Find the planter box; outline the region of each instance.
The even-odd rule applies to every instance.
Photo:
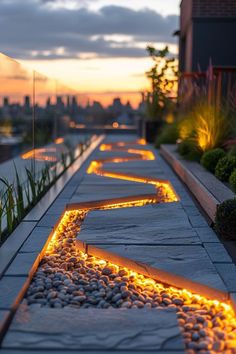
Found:
[[[176,145],[161,145],[161,154],[165,159],[171,166],[176,173],[186,185],[198,201],[203,209],[212,221],[214,221],[216,212],[217,205],[228,199],[231,199],[235,197],[235,194],[212,174],[203,168],[200,164],[196,162],[192,162],[184,160],[176,151]]]

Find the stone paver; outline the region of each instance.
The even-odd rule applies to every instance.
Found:
[[[49,227],[53,228],[60,218],[61,214],[61,213],[52,214],[48,213],[46,213],[42,218],[37,225],[37,226],[42,227]]]
[[[4,276],[1,280],[0,285],[0,310],[8,310],[15,309],[16,305],[18,302],[20,297],[24,291],[26,286],[27,286],[28,278],[26,277],[18,277],[16,276],[12,277],[8,276]]]
[[[32,275],[37,268],[38,265],[40,260],[40,256],[37,251],[33,253],[18,253],[18,254],[13,261],[5,273],[5,275],[9,276],[28,276]]]
[[[114,259],[116,263],[123,265],[161,281],[173,285],[185,288],[201,294],[222,300],[226,300],[227,296],[227,290],[205,250],[200,246],[167,246],[148,246],[144,245],[140,246],[132,245],[88,245],[88,252],[106,259],[110,260]]]
[[[135,196],[145,194],[155,194],[155,188],[153,185],[136,183],[127,184],[127,181],[125,185],[123,185],[120,183],[114,187],[113,185],[105,185],[100,187],[100,188],[96,185],[90,185],[82,186],[76,194],[75,193],[71,200],[72,203],[85,202],[93,200],[100,200],[116,198],[120,197]]]
[[[199,244],[200,240],[195,232],[192,228],[184,212],[179,203],[168,203],[164,204],[160,204],[155,208],[151,205],[141,207],[127,208],[108,210],[98,210],[89,212],[82,226],[77,240],[83,241],[88,244],[100,244],[104,243],[115,244],[188,244]],[[169,215],[171,215],[172,219],[169,223]]]
[[[26,308],[23,306],[22,310],[19,310],[3,342],[3,348],[36,349],[38,350],[53,349],[93,350],[130,350],[134,351],[147,350],[171,350],[178,349],[184,352],[184,348],[179,328],[175,311],[163,310],[141,310],[137,309],[125,310],[109,309],[105,310],[95,309],[80,309],[75,313],[75,309],[71,308],[57,309],[51,309],[34,307]],[[24,321],[27,317],[28,321]]]
[[[196,231],[202,242],[206,243],[209,242],[215,242],[219,243],[220,242],[217,236],[213,230],[208,226],[207,227],[195,228],[193,229]]]
[[[225,300],[229,291],[236,292],[235,284],[236,270],[227,254],[218,247],[219,241],[195,206],[191,197],[166,163],[153,149],[158,159],[154,161],[134,161],[118,164],[106,162],[104,169],[169,180],[180,197],[180,203],[157,204],[141,207],[89,212],[78,236],[79,246],[94,254],[128,266],[161,281],[205,294],[213,298]],[[57,309],[41,308],[35,305],[28,308],[23,305],[17,313],[3,342],[1,353],[15,354],[30,353],[35,351],[47,353],[58,352],[69,353],[76,351],[88,354],[110,354],[115,351],[125,354],[132,352],[143,353],[175,354],[184,352],[175,312],[166,310],[158,310],[79,309],[71,308]],[[43,248],[48,236],[52,231],[67,203],[100,200],[155,193],[155,187],[151,185],[87,174],[86,170],[93,159],[121,156],[120,153],[97,151],[88,159],[79,172],[75,174],[54,203],[39,221],[35,229],[24,244],[8,271],[9,276],[5,276],[0,284],[0,311],[13,309],[19,301],[19,291],[25,287],[29,279],[25,276],[34,270],[38,261],[37,256]],[[108,136],[106,142],[124,141],[129,140],[134,141],[136,136]],[[134,146],[141,149],[152,149],[150,146]]]
[[[22,222],[15,230],[12,234],[10,238],[8,238],[5,242],[0,248],[0,278],[11,262],[17,252],[28,237],[33,229],[36,225],[36,222]]]
[[[173,285],[180,285],[207,295],[211,294],[221,299],[227,297],[227,290],[213,263],[221,261],[231,263],[231,259],[216,237],[184,188],[160,156],[157,156],[155,161],[133,161],[117,163],[105,163],[103,169],[116,172],[129,173],[168,180],[172,183],[180,197],[180,202],[161,204],[132,208],[117,209],[106,211],[89,211],[77,239],[79,247],[95,254],[106,255],[111,252],[119,257],[132,259],[132,266],[138,267],[140,272],[143,268],[149,274],[151,269],[156,278],[159,270],[159,280],[168,281]],[[87,193],[86,200],[91,200],[112,198],[115,190],[120,196],[124,196],[123,192],[128,188],[131,196],[132,186],[128,187],[126,181],[94,175],[87,175],[83,180],[76,193]],[[99,152],[99,158],[112,157],[112,151],[107,152]],[[143,190],[139,187],[144,184],[136,185],[132,182],[141,194]],[[117,151],[113,156],[119,156]],[[73,202],[78,198],[73,196]]]
[[[212,262],[217,263],[215,262],[222,263],[227,263],[225,262],[231,263],[232,261],[231,257],[229,255],[222,244],[220,243],[204,243],[204,246],[212,261]]]
[[[221,264],[217,264],[215,265],[217,270],[222,278],[229,292],[236,292],[236,266],[232,263],[223,263]]]
[[[51,228],[43,227],[36,227],[30,235],[30,236],[27,240],[22,247],[20,251],[22,253],[32,253],[42,251],[46,244],[49,236],[52,231],[52,229]]]

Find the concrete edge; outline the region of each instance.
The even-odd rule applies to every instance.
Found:
[[[220,203],[203,184],[200,180],[195,177],[181,162],[170,150],[167,145],[161,145],[160,150],[161,154],[164,158],[169,164],[180,178],[187,186],[191,191],[200,204],[203,209],[212,221],[214,221],[217,205]]]

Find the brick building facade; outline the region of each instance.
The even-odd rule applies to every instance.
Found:
[[[180,27],[180,50],[179,54],[180,66],[180,71],[185,72],[206,71],[211,60],[213,66],[228,67],[236,67],[236,0],[182,0],[181,4]]]

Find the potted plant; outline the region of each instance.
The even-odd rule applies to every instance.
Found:
[[[175,84],[177,80],[177,68],[175,59],[168,56],[169,52],[168,47],[166,47],[162,50],[157,50],[152,46],[148,46],[147,49],[148,52],[154,62],[154,66],[146,73],[147,78],[151,80],[151,91],[149,91],[144,94],[144,98],[146,109],[146,111],[143,129],[143,136],[145,137],[146,141],[151,143],[154,142],[163,125],[164,121],[163,117],[166,113],[172,104],[171,98],[170,97],[173,91]]]

